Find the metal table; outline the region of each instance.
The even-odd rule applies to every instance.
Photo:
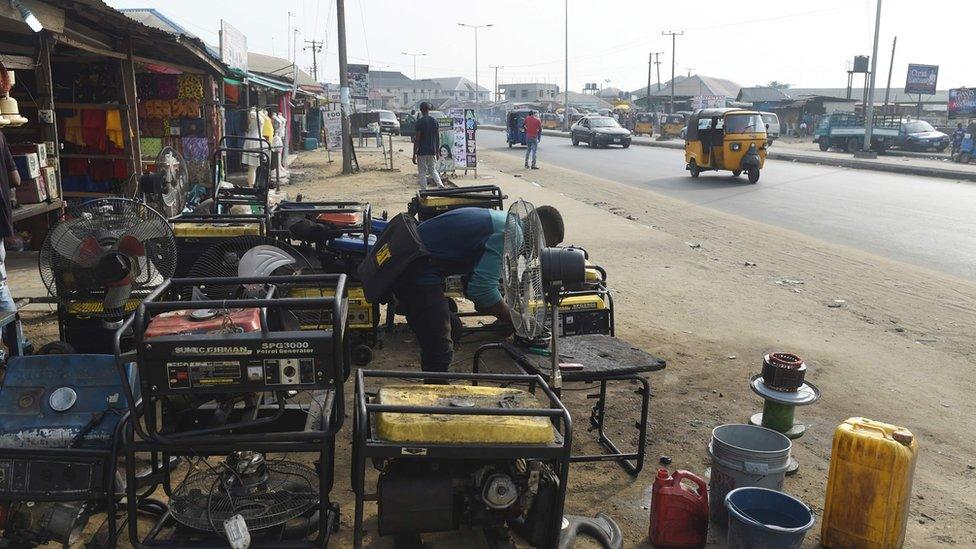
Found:
[[[628,473],[635,476],[642,470],[645,456],[650,390],[645,374],[666,368],[665,361],[612,336],[601,334],[590,334],[560,338],[559,343],[560,362],[564,364],[571,363],[582,365],[582,369],[561,369],[562,383],[600,383],[599,392],[586,397],[597,400],[591,409],[590,425],[598,431],[598,442],[607,450],[600,454],[571,455],[570,462],[601,461],[617,461]],[[635,425],[639,432],[637,448],[630,452],[621,451],[617,445],[605,432],[606,401],[608,382],[635,382],[639,384],[637,392],[641,397],[641,412]],[[482,345],[475,353],[473,360],[473,370],[476,374],[480,370],[482,352],[494,349],[504,351],[524,373],[548,379],[551,372],[551,357],[534,354],[510,341]]]

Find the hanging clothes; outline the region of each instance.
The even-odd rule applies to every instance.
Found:
[[[262,110],[258,113],[261,126],[261,135],[270,145],[274,134],[274,128],[271,119],[266,110]]]
[[[62,125],[63,131],[63,140],[67,142],[82,146],[86,145],[82,129],[82,120],[80,111],[76,110],[74,115],[65,118]]]
[[[108,142],[106,130],[106,118],[104,110],[92,109],[83,109],[81,114],[82,122],[82,132],[84,139],[84,143],[89,147],[99,152],[105,152]]]
[[[255,140],[261,137],[259,119],[256,109],[250,109],[247,113],[247,127],[245,137],[252,138],[244,141],[244,149],[260,149],[260,143]],[[261,156],[251,153],[246,153],[242,155],[242,163],[249,166],[259,166],[261,163]]]
[[[107,110],[105,113],[105,120],[106,134],[109,141],[114,144],[118,149],[125,149],[124,138],[122,128],[121,115],[121,111],[117,110]]]

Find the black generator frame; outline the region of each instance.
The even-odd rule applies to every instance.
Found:
[[[229,214],[207,213],[185,213],[167,220],[171,226],[176,223],[216,223],[239,224],[249,224],[253,223],[258,225],[258,236],[267,236],[269,232],[270,218],[268,214]],[[192,266],[185,261],[180,261],[181,249],[186,247],[184,240],[189,237],[174,236],[177,243],[177,265],[174,277],[180,277],[186,275]],[[228,236],[221,236],[211,237],[200,237],[206,239],[208,246],[197,254],[197,258],[204,253],[208,247],[242,235]]]
[[[377,494],[367,494],[365,490],[367,460],[379,459],[458,460],[512,459],[527,458],[552,462],[559,481],[557,508],[551,515],[544,547],[555,548],[559,542],[572,448],[572,420],[570,414],[557,395],[540,375],[520,374],[493,374],[438,372],[412,372],[359,369],[356,374],[353,410],[352,462],[351,481],[355,496],[354,549],[361,549],[363,541],[363,514],[365,501],[377,501]],[[551,421],[556,431],[556,440],[549,444],[462,443],[394,442],[379,439],[374,430],[371,415],[382,412],[413,414],[441,414],[448,415],[545,417]],[[495,382],[507,387],[513,385],[527,385],[530,393],[534,394],[540,388],[549,402],[545,408],[507,408],[386,405],[369,402],[366,381],[368,379],[395,379],[426,383],[433,382],[448,383],[456,381]],[[422,448],[422,453],[415,451]]]
[[[143,399],[140,406],[130,405],[131,428],[127,429],[125,444],[127,513],[134,518],[138,510],[135,480],[135,457],[138,452],[162,456],[158,476],[168,498],[173,494],[171,456],[194,457],[224,456],[242,447],[264,453],[318,453],[317,475],[319,483],[318,524],[317,537],[312,540],[255,540],[250,546],[289,549],[327,546],[330,536],[339,526],[339,507],[328,498],[334,484],[335,454],[335,438],[345,418],[343,382],[349,359],[345,338],[346,300],[346,275],[321,274],[259,277],[169,279],[154,290],[117,332],[115,348],[120,375],[123,374],[119,338],[124,331],[132,328],[136,342],[136,359]],[[279,429],[277,423],[286,421],[288,413],[306,413],[301,404],[286,404],[281,394],[277,396],[275,405],[262,404],[251,419],[208,428],[161,435],[157,428],[158,417],[156,410],[160,395],[148,385],[145,330],[152,314],[178,310],[208,308],[260,308],[263,331],[267,329],[267,309],[287,310],[331,306],[334,320],[332,333],[333,357],[328,389],[317,387],[309,391],[324,395],[317,403],[323,412],[317,419],[319,428],[287,431]],[[140,538],[137,521],[128,521],[129,539],[134,548],[167,547],[224,548],[227,542],[217,534],[211,542],[207,533],[199,532],[203,540],[165,539],[163,531],[178,524],[168,510],[153,526],[144,538]],[[208,284],[213,285],[264,285],[267,289],[262,298],[192,301],[158,301],[169,291]],[[278,284],[319,284],[335,283],[335,297],[295,298],[278,298],[273,295]],[[308,337],[315,331],[301,331],[302,337]],[[131,387],[125,385],[127,396],[131,399]]]
[[[435,217],[444,212],[464,207],[481,207],[500,211],[504,209],[504,200],[508,198],[497,185],[475,185],[461,187],[434,189],[418,190],[408,205],[407,211],[421,222]],[[478,200],[482,203],[462,204],[454,205],[439,209],[423,205],[424,200],[435,197],[458,198]]]
[[[212,155],[212,179],[211,197],[214,202],[214,211],[219,213],[221,206],[245,205],[250,206],[261,206],[266,213],[269,208],[268,198],[271,187],[270,173],[272,148],[270,142],[263,138],[224,135],[218,142]],[[220,167],[223,166],[226,174],[226,153],[251,154],[258,155],[259,161],[258,172],[254,187],[242,187],[236,186],[232,189],[220,189]],[[258,147],[253,149],[229,147],[226,142],[230,139],[240,140],[246,144],[250,142],[258,142]]]

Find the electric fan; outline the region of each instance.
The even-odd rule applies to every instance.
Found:
[[[157,156],[155,163],[156,171],[140,177],[140,187],[150,205],[168,219],[180,215],[186,206],[189,187],[189,180],[187,168],[183,156],[170,146],[163,148]]]
[[[585,279],[585,258],[581,251],[570,248],[545,247],[545,239],[541,222],[533,204],[520,199],[510,206],[505,225],[502,273],[504,297],[511,313],[516,342],[520,345],[537,348],[551,346],[552,368],[549,385],[555,389],[561,388],[558,349],[558,330],[548,330],[545,325],[547,307],[551,312],[552,327],[558,327],[558,311],[559,293],[562,287],[580,283]]]
[[[312,267],[308,260],[294,247],[281,241],[268,237],[252,235],[244,235],[222,241],[206,249],[188,271],[187,278],[261,277],[275,275],[293,275],[311,272]],[[224,299],[232,297],[232,290],[225,286],[207,289],[203,292],[209,299]]]
[[[207,465],[187,475],[185,481],[175,488],[169,503],[169,511],[176,521],[195,530],[223,534],[225,521],[236,515],[242,515],[249,531],[262,530],[285,524],[311,511],[319,503],[318,478],[313,469],[296,461],[266,459],[263,454],[251,451],[236,451],[215,467]],[[317,521],[306,521],[307,526]]]
[[[39,254],[39,268],[41,277],[48,290],[69,313],[87,317],[118,320],[134,310],[140,299],[173,275],[176,264],[176,249],[174,235],[168,223],[159,213],[141,202],[120,198],[106,198],[89,201],[68,210],[47,236]]]

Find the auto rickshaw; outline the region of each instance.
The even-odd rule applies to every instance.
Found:
[[[541,116],[542,128],[549,130],[556,130],[560,129],[561,125],[560,118],[558,114],[552,113],[543,113]]]
[[[526,136],[523,130],[525,118],[532,112],[530,109],[516,109],[507,113],[507,143],[510,148],[515,144],[526,145]]]
[[[634,135],[646,134],[649,138],[653,133],[655,113],[637,113],[636,118],[635,126],[633,130]]]
[[[718,170],[730,170],[735,178],[743,172],[747,172],[749,183],[757,183],[766,156],[767,142],[766,126],[758,111],[732,108],[715,108],[696,111],[688,120],[685,149],[686,168],[694,179],[703,171]]]
[[[680,136],[681,129],[685,126],[687,119],[686,115],[679,113],[674,113],[666,116],[664,121],[661,126],[660,134],[660,139],[668,139]]]

